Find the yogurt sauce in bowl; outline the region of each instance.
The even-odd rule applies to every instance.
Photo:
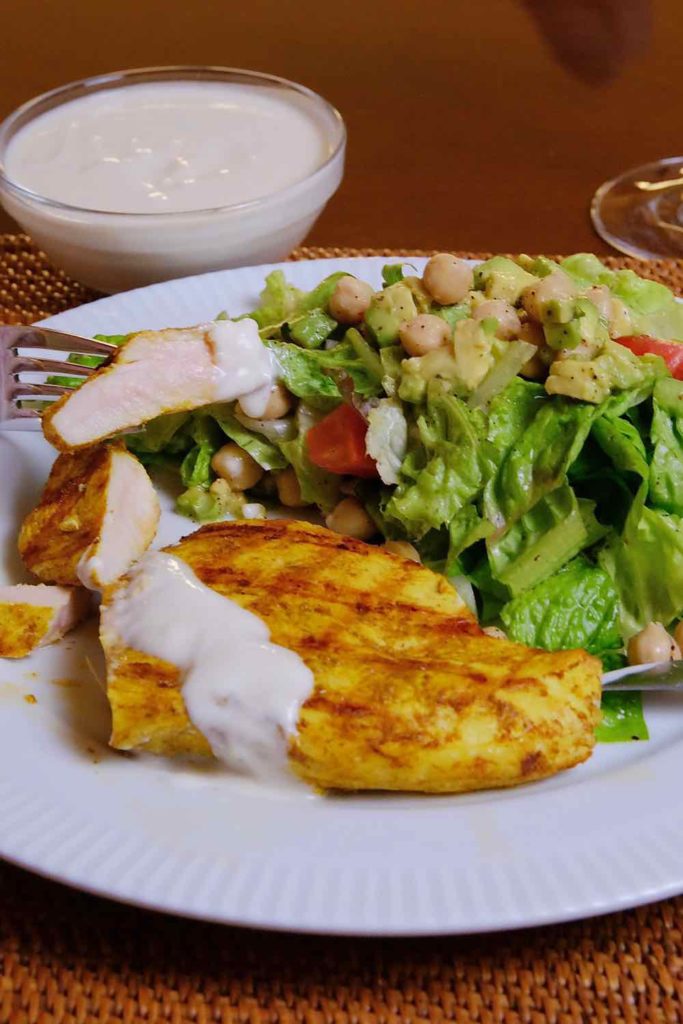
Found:
[[[344,125],[336,111],[317,95],[300,86],[270,76],[219,69],[168,68],[126,73],[79,82],[38,98],[17,111],[0,128],[0,197],[5,207],[63,268],[85,283],[105,292],[207,270],[282,259],[303,237],[341,180],[345,145]]]

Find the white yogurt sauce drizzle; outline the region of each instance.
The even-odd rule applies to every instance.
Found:
[[[178,667],[183,677],[183,697],[190,720],[207,739],[215,756],[236,772],[270,780],[293,780],[287,765],[288,740],[296,733],[300,708],[314,690],[314,676],[296,653],[271,642],[268,628],[260,618],[204,585],[185,562],[165,552],[149,552],[134,566],[128,586],[120,589],[104,612],[105,627],[115,632],[123,643],[140,652],[169,661]]]
[[[250,417],[257,418],[265,412],[272,389],[277,379],[277,364],[271,352],[263,343],[259,335],[257,323],[253,319],[247,318],[234,322],[226,320],[213,323],[207,333],[213,352],[213,360],[215,368],[214,381],[214,400],[218,402],[239,399],[243,410]]]

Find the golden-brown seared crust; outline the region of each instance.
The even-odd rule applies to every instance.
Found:
[[[56,413],[64,406],[70,397],[70,393],[66,393],[57,400],[49,404],[42,414],[41,423],[43,434],[50,445],[60,452],[69,452],[73,449],[65,443],[60,434],[53,426],[52,422]],[[84,452],[88,449],[80,449]]]
[[[260,616],[268,625],[274,642],[296,651],[315,674],[316,688],[300,713],[298,734],[289,748],[292,767],[305,780],[318,788],[415,790],[445,792],[510,785],[541,778],[580,762],[591,754],[599,711],[600,662],[581,651],[545,653],[484,635],[447,581],[417,564],[309,524],[282,520],[215,524],[201,529],[172,549],[204,583]],[[113,746],[170,754],[209,752],[205,741],[189,722],[182,701],[179,675],[173,666],[120,647],[114,637],[102,636],[108,660],[108,690],[114,716]]]
[[[40,645],[50,628],[53,616],[53,609],[29,604],[13,604],[0,607],[0,658],[24,658]]]
[[[107,506],[107,491],[111,476],[113,455],[123,452],[131,458],[122,442],[100,445],[72,453],[59,455],[54,464],[38,505],[26,517],[19,532],[18,547],[24,564],[34,575],[44,582],[68,585],[80,585],[76,567],[84,553],[100,536]],[[147,540],[151,542],[153,534]]]

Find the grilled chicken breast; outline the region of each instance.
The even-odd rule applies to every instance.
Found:
[[[0,587],[0,657],[11,658],[23,658],[36,649],[58,640],[76,625],[86,614],[90,606],[90,596],[87,591],[76,588],[26,584]]]
[[[140,332],[131,336],[116,352],[113,359],[87,379],[84,384],[49,407],[43,415],[43,429],[46,439],[59,450],[69,451],[92,445],[130,428],[138,427],[165,413],[189,411],[217,401],[226,401],[252,394],[261,398],[256,407],[264,408],[272,386],[272,361],[269,351],[261,344],[256,323],[248,319],[237,323],[223,321],[190,328]]]
[[[290,766],[303,780],[320,789],[452,792],[518,784],[547,776],[585,760],[592,751],[600,701],[600,662],[581,651],[546,653],[485,635],[446,580],[415,563],[316,526],[294,521],[255,521],[207,525],[169,550],[188,564],[203,583],[261,617],[269,627],[273,642],[296,651],[315,675],[315,688],[299,714],[297,733],[289,747]],[[211,754],[208,743],[188,719],[182,696],[182,678],[174,665],[126,647],[109,622],[107,605],[126,578],[105,594],[101,633],[108,664],[108,693],[113,713],[112,745],[123,750],[143,750],[164,755]]]
[[[19,535],[19,550],[26,567],[42,581],[70,585],[82,584],[92,589],[100,589],[120,576],[149,546],[155,535],[160,514],[158,499],[148,475],[144,468],[121,442],[58,456],[53,467],[39,504],[25,519]]]

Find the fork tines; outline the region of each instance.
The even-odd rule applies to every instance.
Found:
[[[68,353],[75,356],[99,356],[98,366],[109,358],[117,348],[112,344],[36,326],[0,326],[0,429],[27,426],[37,426],[45,402],[52,401],[76,387],[98,368],[59,358],[52,358],[52,354]],[[62,379],[58,382],[49,379],[54,376],[71,378],[74,382]],[[33,354],[38,349],[40,354]]]

